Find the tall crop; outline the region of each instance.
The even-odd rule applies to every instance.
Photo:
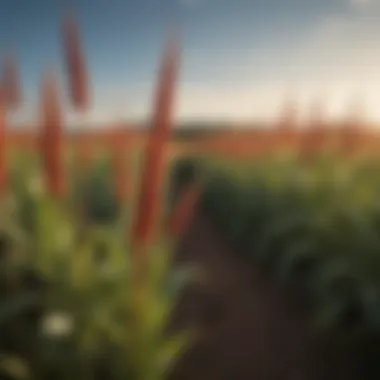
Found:
[[[168,320],[179,294],[190,278],[191,272],[184,267],[173,269],[170,260],[170,253],[165,246],[154,246],[154,254],[149,256],[147,279],[138,289],[133,282],[131,256],[125,249],[124,234],[111,226],[96,227],[92,226],[83,231],[79,220],[51,200],[48,194],[36,197],[31,194],[35,209],[35,228],[32,234],[18,228],[18,221],[15,215],[18,205],[1,205],[2,216],[6,218],[6,225],[0,224],[0,232],[10,240],[2,249],[0,280],[0,344],[1,348],[0,379],[15,379],[13,366],[7,366],[6,360],[16,361],[17,366],[27,369],[28,378],[44,380],[53,378],[98,380],[107,379],[163,380],[167,378],[178,357],[187,347],[189,334],[181,331],[167,332]],[[81,237],[77,239],[79,230]]]
[[[69,85],[71,102],[74,108],[79,111],[84,111],[88,106],[89,101],[88,84],[88,76],[81,44],[80,42],[78,26],[72,14],[70,14],[65,19],[63,23],[63,41]]]
[[[73,14],[68,14],[63,21],[62,29],[63,43],[63,47],[65,59],[67,78],[71,104],[75,110],[81,112],[81,116],[85,116],[84,112],[89,107],[89,96],[88,73],[86,65],[84,53],[82,47],[77,23]],[[77,153],[76,157],[78,160],[78,169],[82,171],[86,170],[90,164],[91,156],[91,149],[90,144],[87,138],[83,138],[77,146]]]
[[[270,271],[292,291],[300,306],[308,309],[318,331],[329,338],[329,349],[333,346],[365,353],[359,361],[364,368],[371,367],[380,374],[380,367],[369,357],[378,357],[380,323],[379,318],[380,303],[379,290],[379,218],[378,197],[379,181],[376,175],[379,165],[369,161],[354,164],[324,157],[306,168],[298,162],[263,162],[259,165],[240,169],[241,182],[237,180],[236,172],[240,170],[235,166],[231,172],[220,164],[220,169],[206,182],[201,202],[203,210],[212,218],[213,222],[246,256],[247,261],[260,266],[266,271]]]
[[[187,346],[189,337],[187,333],[168,331],[172,312],[179,293],[192,273],[173,268],[171,246],[145,246],[155,236],[164,181],[165,151],[171,128],[171,116],[178,57],[178,45],[170,41],[165,52],[159,83],[154,115],[142,175],[140,196],[134,233],[138,249],[143,245],[144,253],[152,252],[143,263],[143,280],[140,275],[140,262],[133,259],[142,255],[130,255],[126,248],[124,232],[115,223],[120,208],[112,194],[112,181],[108,174],[114,174],[116,195],[122,204],[130,187],[128,175],[124,135],[116,134],[112,146],[112,170],[101,162],[78,189],[81,203],[86,212],[82,217],[61,206],[67,191],[64,154],[64,121],[57,76],[51,71],[45,73],[40,84],[40,110],[39,152],[43,167],[44,185],[36,191],[34,184],[37,165],[27,157],[19,176],[15,176],[14,200],[8,213],[8,204],[0,205],[6,225],[12,227],[9,244],[12,248],[2,247],[2,264],[4,270],[0,272],[0,377],[14,369],[7,366],[8,359],[25,369],[26,378],[45,379],[107,379],[165,380],[179,356]],[[88,104],[87,81],[76,25],[72,18],[67,18],[63,29],[72,104],[76,111],[84,112]],[[4,130],[8,99],[5,92],[0,99],[0,191],[5,180]],[[174,224],[177,230],[183,229],[197,198],[195,187],[179,204]],[[83,136],[86,143],[80,153],[88,153],[90,137]],[[0,230],[3,240],[9,236],[0,226]]]
[[[169,136],[170,136],[173,101],[179,54],[178,44],[174,41],[169,41],[166,48],[161,69],[156,97],[156,101],[153,119],[152,128],[148,138],[148,143],[145,152],[145,160],[143,164],[140,192],[137,208],[137,213],[132,232],[132,243],[135,247],[141,245],[149,244],[154,237],[157,223],[159,216],[159,208],[161,201],[161,194],[163,183],[165,150]]]
[[[55,76],[52,72],[47,72],[43,79],[41,95],[42,117],[41,149],[43,158],[43,162],[45,173],[46,186],[49,193],[54,197],[62,197],[66,189],[64,168],[63,145],[63,124],[58,89]]]

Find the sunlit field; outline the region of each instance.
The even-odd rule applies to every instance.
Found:
[[[242,131],[229,129],[207,133],[188,130],[188,136],[181,137],[172,115],[179,66],[179,41],[172,35],[167,41],[161,63],[151,121],[141,131],[133,125],[111,124],[98,132],[67,133],[62,105],[66,90],[59,87],[56,72],[45,72],[40,85],[38,122],[32,132],[14,131],[9,124],[9,113],[20,106],[20,85],[16,63],[10,60],[0,104],[0,379],[121,380],[199,380],[378,379],[380,374],[380,176],[380,134],[351,120],[332,126],[319,119],[300,131],[290,122]],[[89,75],[74,18],[67,18],[63,30],[67,90],[70,107],[80,116],[89,110]]]

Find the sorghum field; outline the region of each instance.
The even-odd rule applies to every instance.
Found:
[[[46,72],[40,84],[40,119],[33,134],[10,132],[7,115],[20,104],[21,90],[15,61],[6,62],[0,101],[0,379],[160,380],[207,380],[378,379],[380,374],[380,245],[379,160],[375,154],[379,137],[349,122],[333,130],[318,119],[307,132],[297,131],[288,119],[276,129],[234,134],[227,132],[191,138],[174,138],[172,115],[179,66],[179,42],[171,37],[164,51],[151,124],[143,133],[134,132],[132,127],[68,136],[61,101],[66,91],[75,112],[83,115],[89,107],[88,86],[89,78],[75,20],[71,15],[63,24],[63,42],[67,71],[67,91],[59,90],[54,71]]]

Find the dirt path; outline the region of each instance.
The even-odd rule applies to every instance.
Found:
[[[207,284],[201,288],[192,288],[187,291],[180,303],[175,318],[175,326],[195,327],[199,334],[198,341],[184,357],[174,375],[174,380],[315,380],[331,378],[322,374],[323,368],[308,332],[305,317],[300,314],[287,297],[284,291],[250,267],[246,266],[227,246],[204,218],[198,215],[194,219],[192,225],[184,239],[177,258],[179,262],[197,263],[207,274]],[[335,374],[332,378],[342,378]]]

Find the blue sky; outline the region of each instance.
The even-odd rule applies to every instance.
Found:
[[[74,4],[80,24],[93,87],[93,106],[86,118],[87,123],[102,123],[123,118],[149,118],[157,70],[167,28],[177,19],[181,25],[183,53],[175,115],[179,119],[227,119],[239,121],[255,118],[270,118],[275,116],[286,93],[291,92],[307,117],[307,107],[319,97],[325,100],[329,116],[339,116],[348,106],[353,96],[365,99],[368,115],[372,119],[380,119],[380,56],[380,2],[375,0],[72,0],[3,0],[0,18],[0,52],[12,52],[19,61],[25,99],[25,104],[15,116],[15,122],[33,124],[38,119],[37,104],[38,84],[44,68],[54,65],[63,80],[63,72],[59,28],[61,11]],[[68,123],[74,123],[79,119],[69,113]]]

